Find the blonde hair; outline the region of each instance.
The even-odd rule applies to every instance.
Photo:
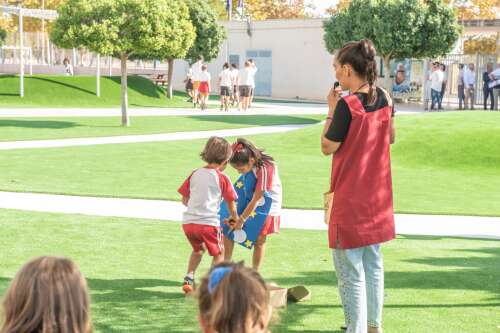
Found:
[[[269,291],[264,281],[257,271],[250,268],[244,267],[242,262],[236,264],[227,262],[214,266],[209,274],[203,278],[198,293],[200,317],[205,326],[211,331],[219,333],[252,333],[258,331],[267,331],[271,312]],[[212,271],[225,267],[230,269],[216,285],[210,293],[209,288]]]
[[[3,303],[3,322],[0,333],[92,333],[92,326],[90,316],[90,305],[87,286],[86,282],[79,269],[71,260],[65,258],[44,256],[36,258],[24,265],[16,275],[6,293]]]

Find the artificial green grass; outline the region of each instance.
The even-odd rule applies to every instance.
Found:
[[[96,80],[95,76],[71,76],[34,75],[25,77],[25,97],[21,98],[19,94],[19,77],[10,75],[0,76],[0,107],[39,107],[62,108],[67,107],[90,108],[98,108],[117,107],[121,104],[120,85],[120,77],[101,77],[101,97],[95,96]],[[129,106],[141,108],[148,107],[188,108],[192,107],[192,103],[186,102],[186,95],[175,91],[173,99],[167,99],[163,88],[157,86],[149,80],[140,76],[133,75],[128,77],[128,90]]]
[[[132,126],[128,127],[122,127],[120,117],[69,117],[39,118],[0,118],[0,141],[34,140],[109,136],[164,133],[188,131],[195,131],[262,126],[293,124],[314,124],[325,117],[318,115],[314,116],[306,115],[302,116],[258,115],[240,115],[236,116],[219,115],[215,116],[171,116],[131,117]]]
[[[0,262],[0,296],[4,293],[10,281],[20,267],[32,257],[42,255],[60,255],[70,257],[78,263],[87,279],[91,292],[93,320],[96,332],[110,333],[127,332],[199,332],[196,320],[196,302],[182,296],[181,282],[185,273],[190,247],[182,232],[180,224],[161,221],[39,213],[9,210],[0,210],[0,252],[5,254]],[[500,323],[500,265],[500,251],[497,240],[472,240],[453,238],[399,236],[397,240],[384,244],[386,299],[384,310],[384,328],[386,332],[411,333],[487,333],[494,332]],[[272,328],[272,332],[338,332],[343,320],[330,251],[327,246],[326,231],[283,230],[281,234],[270,236],[262,273],[265,279],[286,287],[304,283],[312,291],[312,300],[302,303],[290,304],[286,310],[280,311],[278,323]],[[250,262],[249,251],[238,246],[233,259]],[[204,258],[198,277],[208,269],[210,258]]]
[[[392,154],[395,201],[395,210],[400,213],[477,215],[500,216],[500,145],[500,113],[488,112],[457,113],[412,115],[397,118],[397,137]],[[101,196],[171,199],[178,200],[177,188],[193,169],[202,165],[199,154],[203,147],[205,140],[159,143],[145,143],[80,147],[2,151],[0,162],[0,190]],[[322,194],[329,186],[331,158],[322,156],[319,149],[320,126],[312,126],[302,130],[279,134],[252,136],[252,141],[276,158],[284,188],[284,206],[294,208],[321,208]],[[236,174],[230,167],[226,170],[234,181]]]

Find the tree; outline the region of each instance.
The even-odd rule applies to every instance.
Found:
[[[338,12],[324,24],[325,34],[324,38],[328,51],[332,53],[349,41],[370,38],[374,43],[378,54],[383,60],[386,71],[384,86],[391,92],[390,76],[388,71],[391,59],[433,57],[445,54],[451,49],[461,33],[461,28],[458,24],[453,10],[447,6],[443,4],[441,0],[374,0],[370,1],[358,0],[353,0],[346,10]]]
[[[127,81],[127,62],[130,57],[138,57],[162,59],[185,56],[194,41],[194,28],[189,19],[189,10],[183,0],[69,0],[66,4],[59,9],[59,17],[55,22],[51,36],[53,41],[59,46],[65,48],[84,47],[94,52],[105,55],[111,55],[121,59],[121,95],[122,125],[129,127]]]
[[[245,15],[249,15],[254,20],[279,19],[288,19],[305,18],[309,16],[305,10],[313,5],[308,4],[303,0],[246,0],[244,3],[244,9]],[[235,13],[238,2],[238,0],[233,0],[233,13]]]
[[[464,41],[464,54],[474,54],[478,53],[485,54],[495,54],[497,51],[498,34],[497,36],[472,36],[468,38],[468,39]]]
[[[347,9],[351,1],[352,0],[339,0],[336,5],[330,6],[332,7],[327,8],[326,13],[330,15],[333,15],[343,10]]]
[[[190,20],[194,27],[196,32],[196,36],[193,44],[184,57],[192,62],[192,61],[200,56],[203,56],[204,60],[208,62],[217,57],[221,46],[226,37],[226,30],[218,24],[218,14],[205,0],[189,0],[188,3]],[[184,58],[182,55],[173,55],[167,58],[168,62],[168,97],[172,99],[172,83],[175,58]]]
[[[6,31],[4,29],[0,28],[0,46],[2,46],[5,41],[6,35]]]
[[[444,0],[447,4],[451,3],[455,9],[459,20],[484,19],[496,19],[497,15],[500,11],[500,0]]]

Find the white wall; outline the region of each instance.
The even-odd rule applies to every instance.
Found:
[[[208,65],[213,79],[212,83],[215,89],[217,76],[227,56],[227,42],[229,43],[229,54],[239,54],[241,67],[246,57],[246,50],[272,50],[272,97],[279,98],[297,98],[323,100],[327,94],[334,81],[334,73],[332,67],[332,57],[326,50],[323,39],[323,19],[310,19],[306,20],[272,20],[251,22],[252,37],[247,35],[247,23],[237,21],[220,23],[228,29],[228,40],[222,47],[218,58]],[[183,90],[184,86],[183,82],[187,68],[187,63],[183,61],[176,61],[174,73],[174,88]]]

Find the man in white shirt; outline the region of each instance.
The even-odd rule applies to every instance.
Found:
[[[220,100],[221,104],[220,108],[221,112],[223,109],[228,112],[229,104],[229,100],[231,96],[231,88],[233,84],[233,75],[229,67],[229,63],[224,63],[222,72],[219,74],[219,78],[218,82],[220,87]]]
[[[231,66],[232,82],[232,102],[233,106],[235,105],[239,108],[239,82],[240,78],[239,75],[239,71],[236,64],[232,64]]]
[[[499,110],[499,106],[498,104],[500,96],[500,63],[498,63],[496,69],[489,74],[491,80],[490,84],[490,88],[491,88],[493,92],[494,110]]]
[[[253,101],[255,88],[255,76],[258,70],[254,60],[252,59],[247,60],[250,62],[252,70],[251,73],[251,82],[250,95],[248,108],[252,108],[251,107]]]
[[[468,68],[464,70],[464,81],[465,103],[465,109],[468,109],[468,102],[470,99],[470,109],[474,110],[474,97],[475,85],[476,79],[474,69],[474,63],[469,63]]]
[[[435,110],[435,104],[438,104],[438,109],[442,111],[441,100],[441,94],[442,86],[444,79],[444,74],[441,70],[440,63],[435,61],[432,65],[432,73],[430,78],[431,82],[431,110]]]
[[[199,102],[198,97],[199,93],[199,89],[201,81],[202,71],[203,62],[203,58],[201,55],[193,65],[192,63],[192,70],[193,92],[193,103],[195,108]]]

